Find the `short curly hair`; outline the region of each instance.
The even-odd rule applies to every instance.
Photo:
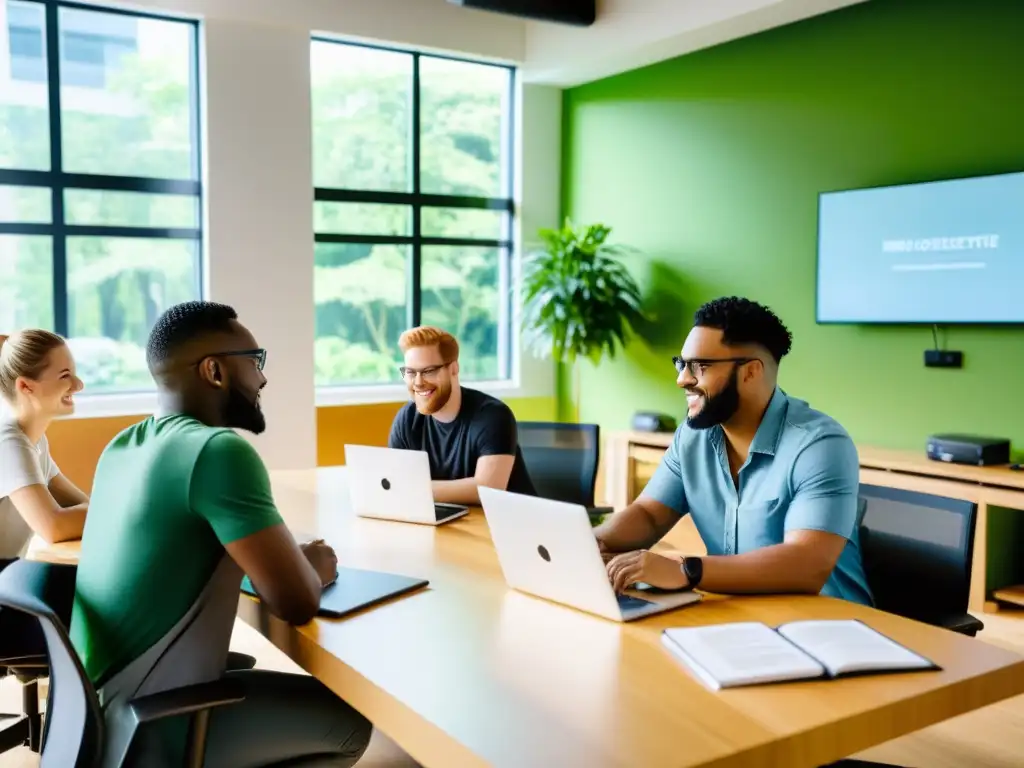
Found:
[[[399,347],[403,353],[415,347],[437,346],[443,359],[448,363],[458,360],[459,354],[459,343],[452,334],[440,328],[432,326],[421,326],[409,329],[402,333],[399,339]]]
[[[768,308],[749,299],[732,296],[718,298],[704,304],[695,311],[694,326],[713,328],[723,331],[722,341],[727,345],[756,344],[767,349],[777,363],[792,349],[792,335],[776,314]]]
[[[167,309],[157,320],[149,335],[146,352],[147,363],[151,369],[169,360],[182,345],[206,333],[228,332],[232,331],[231,321],[237,320],[237,313],[231,306],[207,301],[191,301],[178,304]]]

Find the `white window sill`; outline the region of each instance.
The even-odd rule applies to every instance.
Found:
[[[150,392],[115,393],[98,395],[78,395],[75,399],[75,413],[64,418],[71,419],[81,419],[135,416],[146,417],[157,411],[157,395],[155,391]]]
[[[316,406],[321,407],[398,402],[409,401],[409,391],[404,385],[394,384],[380,385],[318,387],[316,391]],[[532,396],[516,382],[511,380],[478,382],[464,382],[463,386],[482,391],[502,399]]]
[[[81,395],[76,397],[76,408],[75,413],[63,418],[70,419],[86,419],[137,416],[143,419],[157,410],[157,395],[155,391],[141,392]],[[315,405],[321,407],[398,402],[405,402],[410,398],[406,386],[389,384],[385,385],[342,386],[316,388]],[[466,382],[465,386],[480,390],[502,399],[540,396],[541,393],[528,390],[513,380],[483,382]]]

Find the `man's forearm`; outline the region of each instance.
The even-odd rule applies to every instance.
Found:
[[[831,568],[820,562],[803,547],[792,544],[783,543],[736,555],[702,557],[704,572],[698,589],[719,594],[792,593],[818,594],[830,575]]]
[[[617,513],[612,514],[599,526],[595,529],[595,535],[608,552],[623,552],[650,548],[661,539],[665,532],[660,530],[655,521],[640,504],[633,504]]]
[[[438,480],[432,481],[433,498],[436,502],[460,504],[475,506],[480,504],[477,479],[472,477],[455,480]]]

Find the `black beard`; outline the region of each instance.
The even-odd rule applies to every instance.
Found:
[[[245,430],[257,435],[265,431],[266,427],[265,416],[257,403],[251,401],[237,388],[231,387],[228,392],[228,396],[223,409],[224,422],[231,428]]]
[[[722,391],[713,396],[706,396],[703,407],[698,414],[692,417],[687,417],[686,422],[691,428],[703,430],[723,423],[731,418],[739,408],[738,371],[734,368],[727,384]]]

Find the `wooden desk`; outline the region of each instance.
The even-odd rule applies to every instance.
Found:
[[[971,710],[1024,692],[1024,657],[977,640],[837,600],[820,597],[708,598],[704,603],[624,626],[508,590],[504,582],[484,517],[480,511],[440,528],[355,518],[348,509],[344,467],[273,475],[275,498],[292,529],[321,535],[335,547],[343,564],[430,578],[430,587],[340,621],[319,619],[299,629],[284,624],[247,596],[240,599],[239,615],[299,664],[364,714],[424,766],[652,766],[738,768],[755,765],[817,766]],[[941,664],[943,671],[776,685],[710,693],[660,646],[660,632],[664,627],[747,620],[775,623],[811,618],[857,618]],[[58,557],[69,558],[74,545],[61,545]]]
[[[343,621],[318,620],[303,628],[290,628],[247,599],[241,602],[240,615],[286,653],[356,707],[423,765],[565,766],[679,766],[820,765],[938,721],[1024,691],[1024,658],[982,642],[825,597],[719,599],[623,626],[507,590],[481,512],[439,528],[354,518],[348,510],[344,468],[275,475],[275,496],[291,527],[320,534],[335,546],[344,564],[430,578],[430,588]],[[937,674],[884,676],[711,693],[694,680],[661,648],[659,632],[663,627],[753,619],[772,623],[809,617],[857,617],[942,664],[946,670]]]
[[[32,538],[25,558],[30,559],[62,564],[77,564],[79,554],[80,544],[78,540],[49,545],[37,536]]]
[[[990,575],[990,551],[993,546],[1002,548],[1011,558],[1017,546],[1018,532],[1016,527],[1011,528],[1010,540],[990,532],[990,511],[993,507],[1024,511],[1024,472],[1011,470],[1004,466],[982,467],[947,463],[930,460],[921,452],[884,449],[858,445],[861,482],[972,501],[978,505],[972,563],[972,576],[968,609],[975,613],[997,611],[1001,602],[1024,605],[1024,585],[1014,586]],[[605,446],[606,502],[619,510],[636,498],[672,440],[672,433],[617,432],[610,434]]]

